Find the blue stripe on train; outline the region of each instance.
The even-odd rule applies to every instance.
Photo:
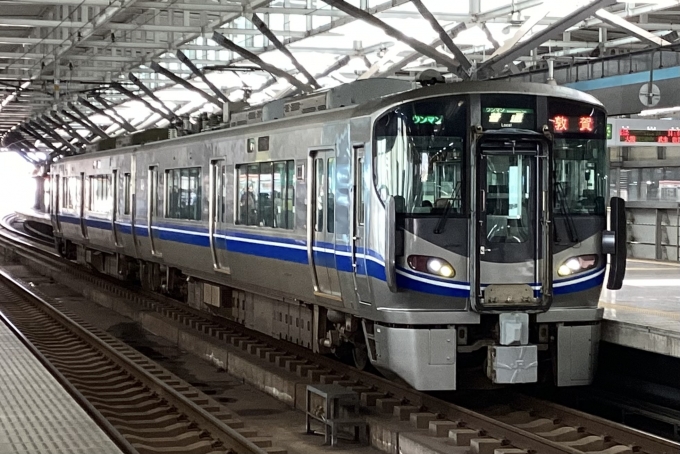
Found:
[[[297,239],[271,237],[260,235],[229,231],[217,231],[216,247],[232,252],[286,261],[305,265],[308,264],[306,241]],[[408,269],[398,268],[397,283],[400,288],[431,294],[453,297],[469,297],[469,282],[454,282],[432,276],[421,276]],[[210,247],[209,232],[206,228],[162,223],[152,227],[155,237],[162,240],[203,247]],[[343,272],[353,272],[351,257],[341,253],[350,251],[347,246],[336,246],[331,243],[320,242],[315,244],[315,257],[320,263]],[[604,268],[589,273],[554,283],[563,285],[554,288],[554,295],[566,294],[585,290],[602,285],[604,278]],[[373,250],[356,250],[357,254],[370,256],[357,261],[357,273],[385,281],[385,271],[382,256]],[[111,231],[111,221],[86,218],[86,226]],[[80,225],[80,217],[59,215],[60,222]],[[117,227],[122,234],[132,234],[132,225],[116,221]],[[135,234],[141,237],[148,237],[148,226],[135,225]],[[369,257],[376,259],[382,263],[377,263]],[[568,281],[578,281],[572,285]],[[317,248],[326,250],[318,252]]]

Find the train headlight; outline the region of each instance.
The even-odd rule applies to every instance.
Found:
[[[417,255],[412,255],[408,257],[407,261],[410,267],[414,270],[442,277],[447,278],[453,278],[455,275],[455,269],[446,260],[436,257]]]
[[[583,255],[581,256],[571,257],[563,262],[558,268],[557,272],[559,276],[565,277],[595,268],[598,263],[598,255]]]

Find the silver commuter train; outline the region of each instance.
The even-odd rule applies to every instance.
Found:
[[[620,287],[625,269],[625,220],[620,199],[612,198],[611,231],[605,231],[608,160],[605,138],[605,110],[595,98],[573,90],[549,85],[499,82],[472,82],[436,85],[407,91],[396,81],[366,81],[343,88],[346,100],[332,102],[334,91],[279,102],[232,117],[231,128],[159,142],[65,158],[51,166],[51,217],[59,250],[113,277],[137,279],[149,288],[183,295],[191,305],[237,320],[246,326],[321,352],[350,353],[359,368],[368,362],[422,390],[455,390],[462,370],[481,371],[494,383],[528,383],[550,378],[559,386],[584,385],[593,381],[602,312],[597,307],[609,252],[612,256],[608,286]]]

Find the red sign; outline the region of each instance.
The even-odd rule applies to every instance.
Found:
[[[590,116],[582,116],[578,117],[574,116],[556,115],[550,120],[553,124],[553,129],[555,133],[595,133],[596,127],[595,118]]]
[[[553,118],[554,124],[554,131],[557,132],[564,132],[568,130],[569,124],[569,120],[567,117],[563,116],[557,116]]]
[[[583,116],[579,118],[579,131],[582,132],[593,132],[594,128],[594,120],[592,117],[588,116]]]

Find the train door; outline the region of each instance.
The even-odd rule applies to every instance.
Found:
[[[335,167],[336,161],[334,150],[310,150],[309,164],[310,174],[308,213],[308,257],[311,268],[315,292],[321,296],[339,299],[341,294],[339,279],[336,266],[335,247]]]
[[[147,216],[147,226],[152,255],[162,257],[162,255],[157,248],[159,239],[159,232],[157,222],[157,218],[161,205],[159,195],[159,174],[157,165],[153,165],[149,167],[148,174],[148,185]]]
[[[80,175],[79,200],[78,208],[79,212],[80,224],[82,237],[86,239],[88,238],[87,225],[85,215],[85,207],[89,196],[89,192],[87,189],[85,173],[81,171]]]
[[[134,247],[134,251],[135,257],[139,257],[138,243],[136,227],[137,213],[137,204],[136,189],[137,185],[136,180],[136,156],[131,156],[130,171],[130,185],[129,189],[130,193],[130,223],[132,240]]]
[[[504,139],[482,139],[478,148],[477,199],[477,226],[476,279],[477,309],[491,309],[535,306],[549,303],[549,296],[551,292],[551,279],[546,270],[551,260],[549,245],[545,238],[544,222],[547,215],[545,185],[547,168],[544,164],[547,148],[542,141],[515,139],[510,136]]]
[[[228,264],[227,253],[226,231],[227,217],[226,213],[227,205],[227,167],[224,159],[216,159],[211,161],[210,180],[210,212],[209,222],[210,244],[212,254],[214,269],[222,272],[229,273],[230,269]]]
[[[365,238],[365,210],[363,177],[364,155],[364,146],[353,148],[352,164],[353,170],[351,192],[352,218],[350,221],[351,235],[351,242],[350,247],[352,266],[356,291],[360,301],[369,302],[370,298],[366,265],[366,257],[367,252]]]
[[[119,204],[118,200],[119,194],[118,188],[119,188],[118,174],[118,170],[114,169],[112,172],[112,183],[111,194],[112,206],[111,225],[114,243],[116,247],[120,246],[119,239],[117,224],[116,224],[118,217],[118,208]]]
[[[51,180],[52,186],[52,199],[51,206],[52,204],[51,217],[52,221],[53,229],[56,234],[60,234],[62,233],[60,220],[59,217],[61,206],[60,208],[61,201],[60,196],[62,188],[61,187],[61,179],[59,174],[52,176]]]

